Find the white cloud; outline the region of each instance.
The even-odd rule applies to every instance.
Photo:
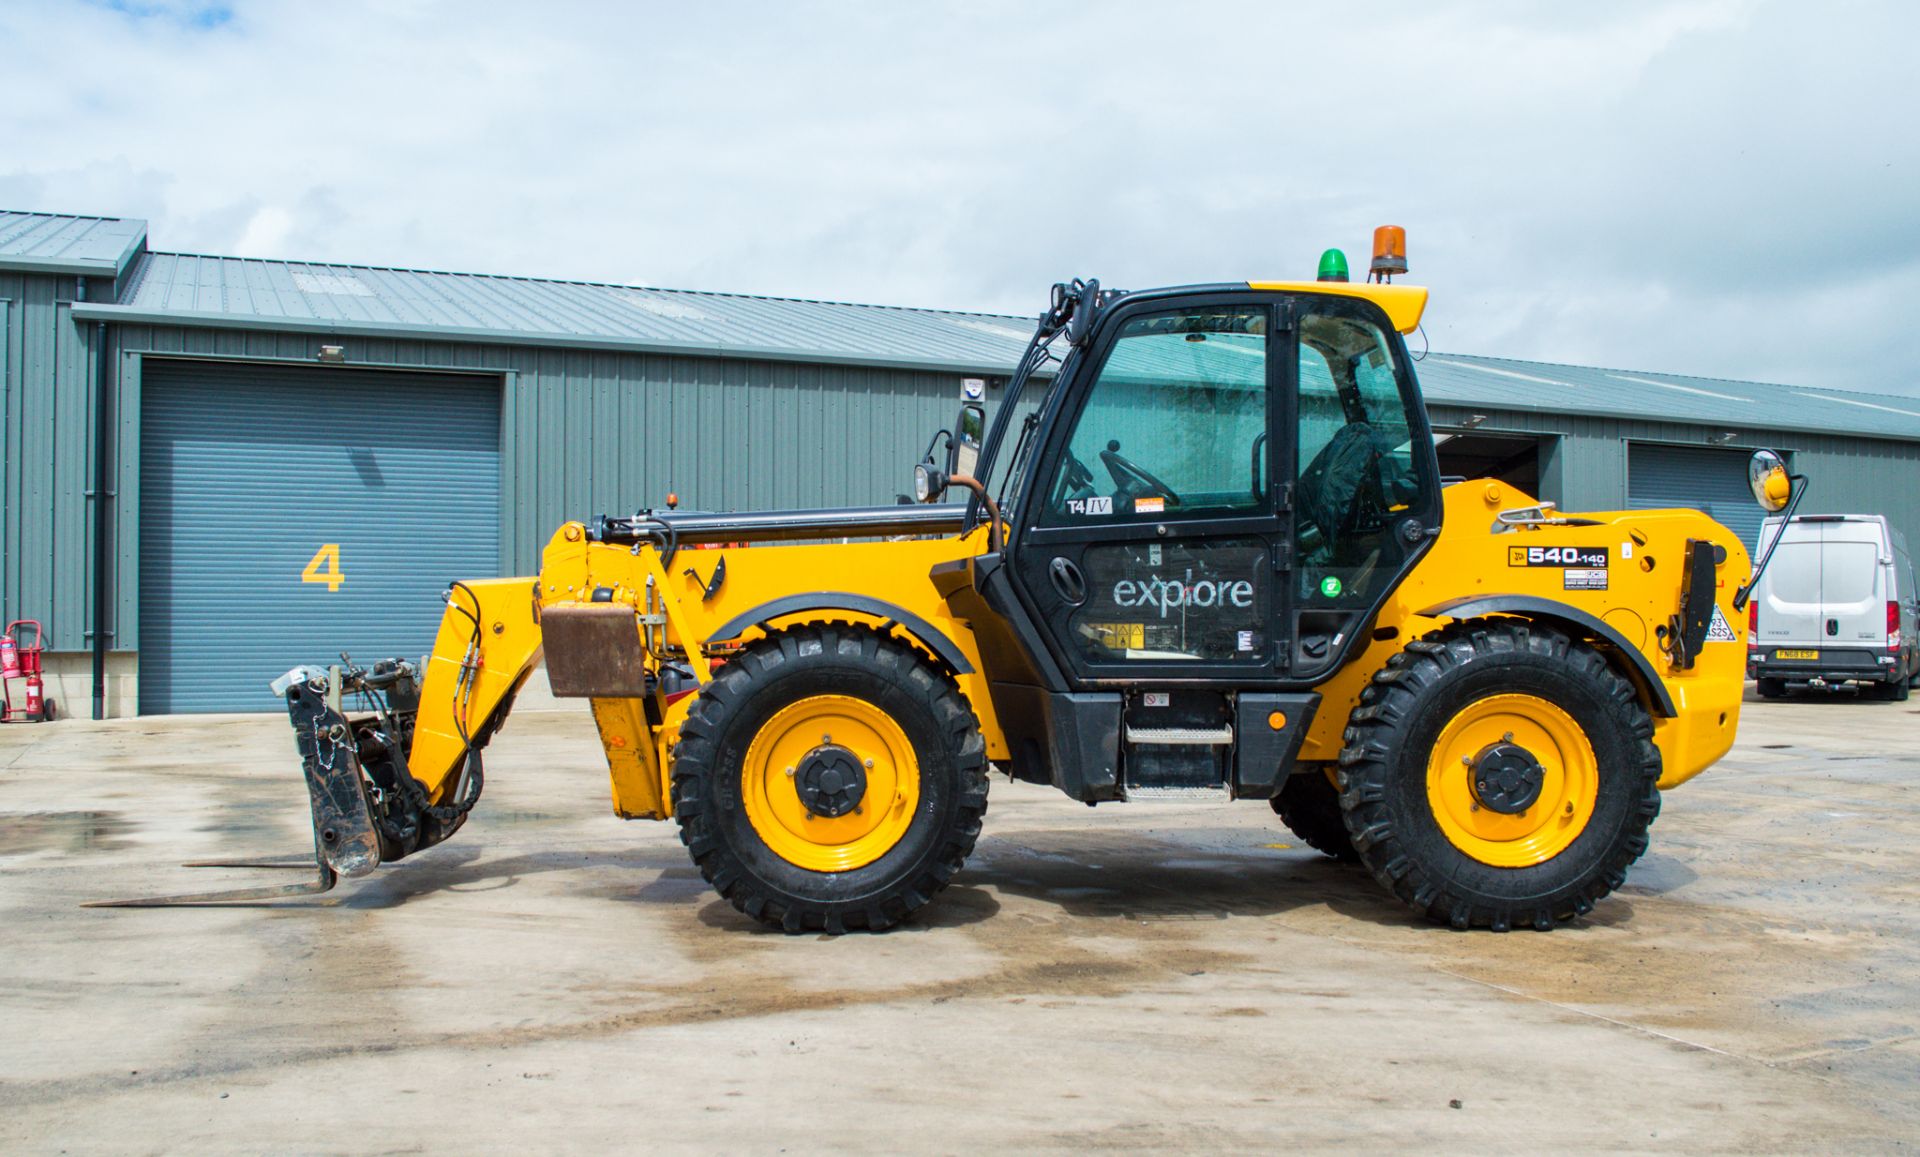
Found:
[[[1905,57],[1920,20],[1910,5],[1712,0],[1611,5],[1201,6],[1132,2],[1054,10],[1016,5],[337,3],[9,5],[0,14],[0,204],[149,217],[156,247],[1031,313],[1053,279],[1080,274],[1127,286],[1308,274],[1321,248],[1338,243],[1363,268],[1370,227],[1388,220],[1408,226],[1415,279],[1435,287],[1429,332],[1435,349],[1880,391],[1920,392],[1907,352],[1905,305],[1920,282],[1920,149]]]

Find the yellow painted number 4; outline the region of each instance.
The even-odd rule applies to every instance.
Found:
[[[330,593],[336,592],[346,578],[340,567],[340,546],[336,543],[329,543],[322,546],[305,567],[301,576],[303,583],[325,583]]]

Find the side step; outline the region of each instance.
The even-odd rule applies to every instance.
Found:
[[[1232,802],[1232,794],[1225,783],[1206,786],[1127,786],[1126,797],[1129,802],[1196,804],[1222,804]]]
[[[1125,739],[1130,744],[1224,746],[1232,744],[1235,735],[1231,727],[1223,726],[1218,728],[1138,727],[1128,725],[1125,730]]]
[[[1129,694],[1122,726],[1123,797],[1132,802],[1185,803],[1224,803],[1231,800],[1230,765],[1236,739],[1232,700],[1216,691],[1183,690]]]

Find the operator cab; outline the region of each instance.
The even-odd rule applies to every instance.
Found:
[[[1416,323],[1424,291],[1283,283],[1211,285],[1121,295],[1079,282],[1061,287],[1003,401],[977,461],[981,478],[998,491],[1009,533],[1005,548],[975,560],[975,583],[1011,636],[1000,645],[982,637],[999,715],[1040,749],[1013,761],[1025,779],[1079,774],[1059,768],[1090,767],[1089,782],[1058,784],[1081,799],[1132,798],[1166,789],[1266,794],[1318,706],[1314,687],[1365,642],[1381,604],[1439,531],[1440,485],[1432,438],[1400,332]],[[1055,345],[1066,349],[1053,383],[1035,406],[1020,395]],[[1094,746],[1118,736],[1105,780],[1099,756],[1058,747],[1076,736]],[[1413,304],[1391,318],[1380,302]]]
[[[1082,680],[1137,678],[1154,669],[1184,680],[1309,684],[1338,664],[1370,616],[1438,528],[1439,478],[1425,416],[1398,331],[1376,304],[1359,296],[1243,287],[1198,287],[1103,298],[1082,344],[1068,357],[1011,466],[1009,558],[1020,575],[1023,600],[1048,629],[1064,665]]]

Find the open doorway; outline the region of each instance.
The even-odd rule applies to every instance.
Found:
[[[1529,495],[1541,495],[1541,438],[1537,436],[1468,430],[1440,430],[1434,434],[1441,475],[1448,476],[1497,479]]]

